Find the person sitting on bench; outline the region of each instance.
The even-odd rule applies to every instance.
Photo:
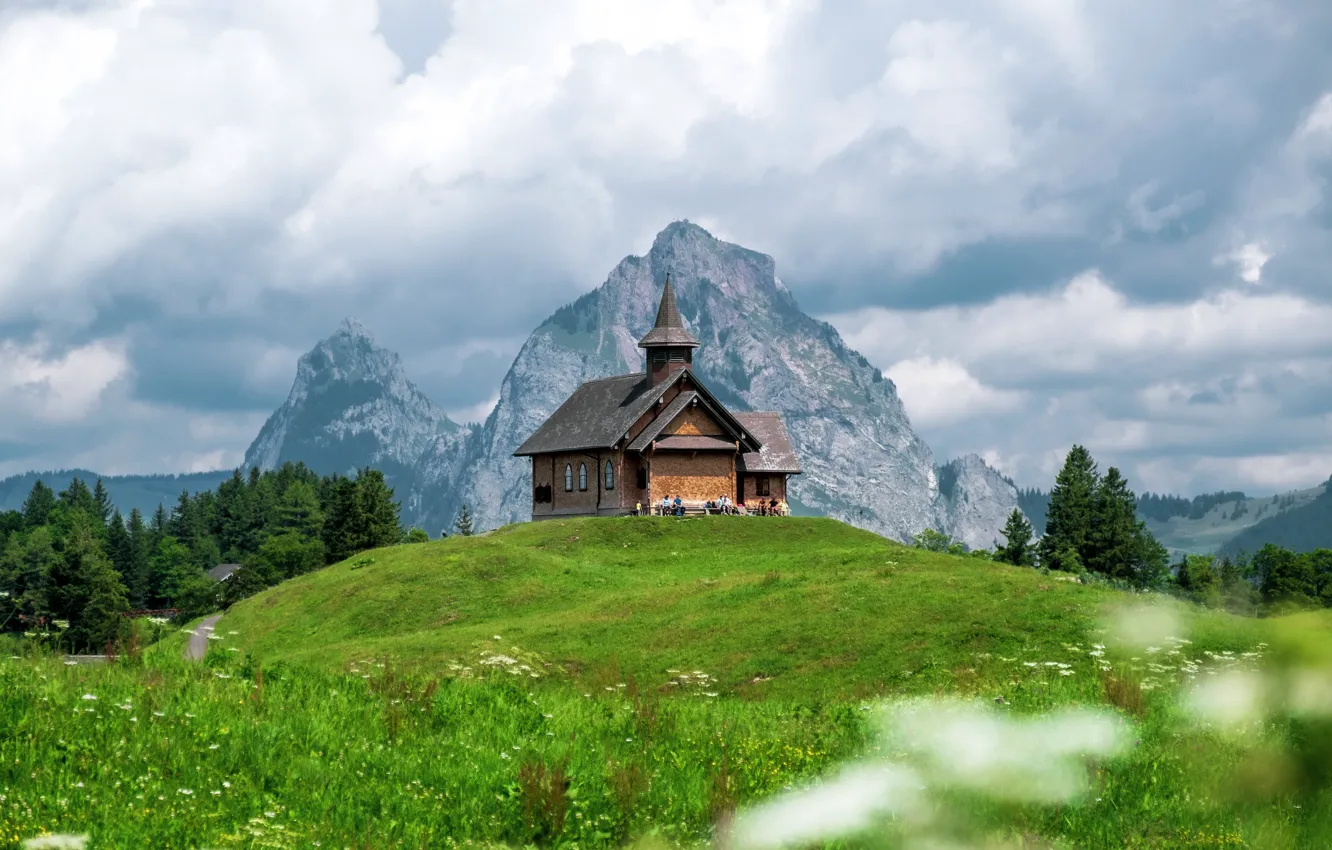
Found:
[[[680,496],[677,494],[674,500],[675,516],[684,516],[685,513],[682,500]]]

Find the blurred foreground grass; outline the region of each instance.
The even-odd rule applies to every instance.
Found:
[[[1171,609],[1090,640],[1032,653],[977,653],[950,687],[901,701],[737,699],[706,670],[669,669],[654,677],[591,684],[554,674],[543,657],[507,642],[480,639],[443,676],[399,675],[389,662],[358,658],[339,673],[292,665],[261,666],[221,631],[204,664],[191,666],[164,656],[100,666],[68,666],[55,659],[0,658],[0,849],[49,832],[88,835],[87,847],[429,847],[465,844],[612,846],[638,841],[759,847],[834,841],[846,846],[1314,848],[1332,846],[1332,666],[1324,624],[1297,617],[1283,623],[1264,644],[1228,651],[1196,650]]]

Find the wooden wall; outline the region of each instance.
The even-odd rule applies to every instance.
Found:
[[[748,503],[760,500],[769,501],[773,499],[779,500],[785,500],[787,496],[786,490],[787,476],[783,474],[773,473],[767,474],[770,495],[763,497],[757,496],[757,479],[764,476],[760,473],[748,473],[743,476],[744,502]]]
[[[724,494],[734,497],[735,489],[735,454],[727,452],[682,452],[660,451],[651,456],[651,501],[658,504],[664,496],[679,497],[686,501],[704,501],[713,500]]]

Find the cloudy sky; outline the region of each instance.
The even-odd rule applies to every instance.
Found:
[[[79,465],[111,474],[231,467],[289,388],[297,356],[353,314],[399,353],[425,392],[460,418],[480,418],[525,335],[553,309],[600,283],[620,257],[644,251],[667,222],[686,217],[777,259],[779,272],[807,311],[827,319],[895,381],[917,428],[942,458],[977,450],[1022,484],[1046,486],[1071,442],[1126,470],[1135,488],[1190,493],[1232,486],[1260,493],[1316,484],[1332,474],[1332,101],[1332,3],[1315,0],[336,0],[3,0],[0,4],[0,407],[0,473]]]

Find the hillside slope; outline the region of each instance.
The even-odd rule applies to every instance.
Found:
[[[817,697],[933,687],[967,675],[980,653],[1043,658],[1063,657],[1065,644],[1087,643],[1112,592],[1054,579],[1027,569],[911,549],[828,518],[768,520],[713,517],[550,521],[509,526],[487,536],[395,547],[370,553],[373,563],[356,567],[357,558],[282,584],[236,606],[218,627],[264,658],[340,667],[352,661],[376,657],[400,668],[445,672],[476,664],[486,651],[526,659],[533,652],[559,675],[570,675],[588,687],[613,687],[632,675],[642,686],[665,686],[677,672],[702,671],[716,678],[715,690],[758,696]],[[1192,636],[1205,641],[1209,622],[1241,644],[1254,622],[1216,615]]]
[[[1322,548],[1332,548],[1332,480],[1314,491],[1316,495],[1312,498],[1301,500],[1288,509],[1265,518],[1231,537],[1220,548],[1221,553],[1231,555],[1255,552],[1265,544],[1270,543],[1298,552],[1307,552]]]

